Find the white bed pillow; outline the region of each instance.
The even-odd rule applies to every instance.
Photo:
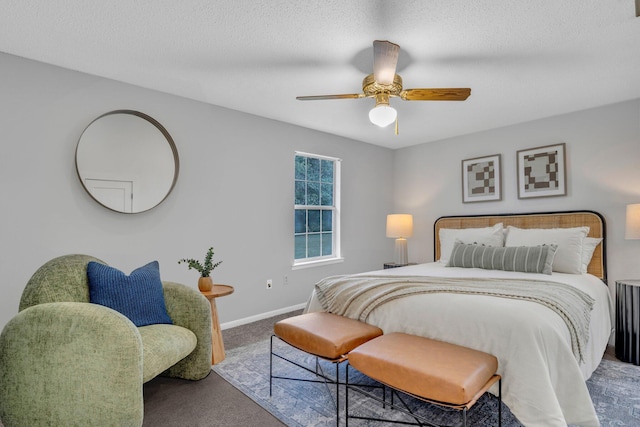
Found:
[[[491,227],[477,228],[453,229],[443,228],[439,230],[440,250],[440,261],[446,263],[452,253],[454,245],[456,241],[467,244],[472,244],[476,243],[482,245],[500,247],[504,247],[503,223],[498,223]]]
[[[522,229],[508,225],[505,246],[533,246],[547,244],[553,244],[558,246],[553,263],[553,271],[572,274],[581,274],[583,262],[583,243],[589,231],[589,227],[560,228],[546,229]]]
[[[582,259],[581,273],[586,274],[588,269],[588,266],[591,261],[594,252],[597,246],[604,239],[600,238],[585,237],[583,244]]]

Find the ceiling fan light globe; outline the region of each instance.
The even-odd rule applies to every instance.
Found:
[[[391,124],[396,120],[397,116],[397,112],[394,108],[387,105],[378,105],[369,111],[369,116],[371,123],[380,127],[385,127]]]

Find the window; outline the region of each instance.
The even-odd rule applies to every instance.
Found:
[[[304,153],[296,153],[295,158],[294,245],[294,266],[313,264],[340,259],[339,224],[339,189],[340,163],[339,159]]]

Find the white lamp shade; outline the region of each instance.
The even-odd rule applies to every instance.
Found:
[[[388,105],[382,104],[377,104],[374,108],[370,110],[369,114],[370,122],[380,127],[385,127],[389,125],[395,121],[397,116],[397,111],[393,108]]]
[[[409,214],[391,214],[387,215],[386,232],[386,237],[393,238],[407,238],[412,236],[413,230],[413,216]]]
[[[625,239],[640,239],[640,204],[631,204],[627,205],[626,212],[626,222]]]

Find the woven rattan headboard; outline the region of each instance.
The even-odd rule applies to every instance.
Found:
[[[434,255],[436,260],[440,258],[440,252],[439,229],[444,228],[451,228],[455,229],[488,227],[501,222],[506,226],[510,225],[521,228],[563,228],[583,226],[590,226],[589,237],[603,238],[603,242],[597,246],[587,271],[606,282],[606,230],[604,218],[599,213],[591,211],[572,211],[570,212],[539,213],[521,214],[504,214],[480,216],[449,216],[438,218],[434,224]]]

